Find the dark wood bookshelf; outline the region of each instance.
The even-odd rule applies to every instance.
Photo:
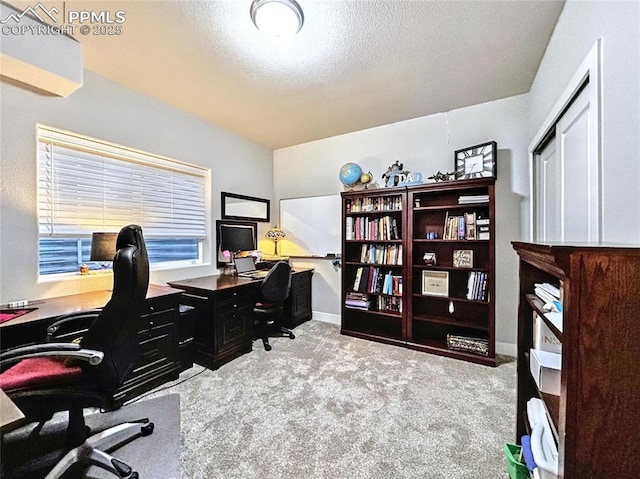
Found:
[[[342,245],[342,333],[371,340],[403,345],[409,348],[459,359],[495,366],[495,195],[493,178],[428,184],[403,188],[389,188],[342,193],[343,240]],[[402,312],[353,309],[346,306],[346,297],[352,290],[358,268],[370,266],[392,271],[394,276],[402,277]],[[446,217],[466,214],[473,214],[475,218],[486,218],[489,222],[489,239],[443,239]],[[374,221],[386,215],[395,220],[400,239],[353,239],[347,230],[348,224],[354,224],[359,217]],[[402,264],[384,264],[361,262],[361,244],[390,245],[402,245]],[[422,270],[446,271],[449,275],[449,287],[450,295],[446,297],[423,295],[421,289]],[[488,344],[488,355],[451,349],[447,345],[447,334],[485,340]],[[485,299],[466,299],[470,272],[482,273],[486,278]],[[470,267],[453,267],[453,250],[473,250],[474,264]],[[353,211],[352,205],[385,203],[400,204],[402,208],[368,211]],[[460,196],[486,195],[488,201],[458,205]],[[430,268],[425,266],[422,258],[425,252],[436,252],[438,259],[437,266]],[[426,226],[437,235],[437,239],[425,239]],[[400,321],[391,323],[385,322],[390,316]],[[374,302],[377,293],[369,292]],[[478,237],[475,228],[470,236]],[[449,302],[455,306],[450,313]]]
[[[559,452],[558,476],[567,479],[615,479],[638,476],[636,461],[627,448],[640,442],[640,341],[640,248],[602,245],[537,244],[514,242],[513,246],[519,256],[518,361],[516,430],[516,441],[530,429],[526,414],[526,406],[529,399],[540,398],[544,403]],[[530,350],[534,344],[534,317],[536,313],[562,343],[560,395],[546,394],[539,390],[530,372]],[[546,282],[560,286],[563,310],[562,332],[545,317],[544,303],[533,294],[535,284]]]

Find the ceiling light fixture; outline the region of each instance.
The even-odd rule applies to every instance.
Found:
[[[299,4],[294,0],[254,0],[251,5],[250,12],[251,18],[256,27],[262,32],[268,35],[279,39],[293,37],[302,27],[304,20],[303,12]]]

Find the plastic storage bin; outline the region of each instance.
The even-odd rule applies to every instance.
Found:
[[[522,447],[520,446],[506,443],[503,451],[505,452],[507,469],[510,479],[530,479],[530,474],[521,456]]]

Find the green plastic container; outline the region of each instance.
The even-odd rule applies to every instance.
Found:
[[[510,479],[530,479],[530,475],[522,457],[522,450],[521,446],[506,443],[503,451],[505,452],[507,469]]]

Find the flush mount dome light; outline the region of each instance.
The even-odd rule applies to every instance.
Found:
[[[253,22],[260,31],[270,36],[280,38],[293,37],[301,28],[304,21],[304,16],[301,8],[295,0],[254,0],[250,9],[250,14]]]

